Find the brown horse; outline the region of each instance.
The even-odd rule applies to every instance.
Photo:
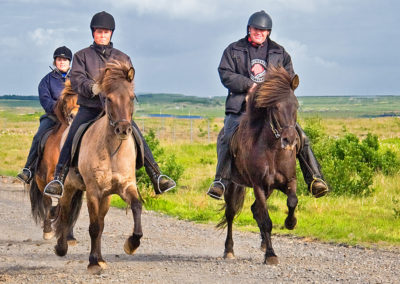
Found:
[[[296,194],[296,151],[300,144],[298,135],[295,128],[296,124],[298,103],[294,93],[299,81],[297,75],[292,79],[283,67],[269,69],[264,82],[252,93],[248,94],[246,111],[241,120],[238,129],[231,142],[231,151],[233,156],[231,180],[225,193],[225,215],[219,226],[228,226],[224,258],[234,258],[232,231],[232,223],[235,216],[243,206],[246,186],[254,189],[255,201],[251,207],[253,218],[257,221],[261,234],[262,240],[261,247],[265,252],[265,258],[264,263],[271,264],[278,264],[278,259],[272,247],[271,236],[272,222],[269,216],[266,201],[274,189],[278,189],[287,195],[287,204],[289,211],[285,223],[286,228],[293,229],[297,222],[294,213],[298,201]]]
[[[55,207],[52,207],[52,202],[51,198],[43,194],[44,188],[48,182],[52,180],[60,152],[60,144],[63,134],[76,114],[79,107],[77,104],[77,94],[72,91],[70,80],[65,81],[65,87],[57,101],[54,111],[58,122],[49,135],[46,141],[43,152],[36,169],[34,178],[30,184],[29,189],[32,215],[36,223],[43,222],[43,238],[47,240],[52,238],[54,234],[51,227],[51,218],[54,213]],[[69,239],[73,240],[72,231],[70,233]]]
[[[82,201],[82,191],[85,189],[90,221],[89,232],[91,239],[91,249],[89,259],[88,272],[93,273],[99,273],[106,265],[101,253],[101,237],[104,226],[104,219],[108,211],[112,194],[117,194],[130,205],[134,220],[134,232],[125,242],[124,249],[127,254],[133,254],[140,244],[140,238],[142,237],[141,218],[142,205],[139,199],[136,183],[135,168],[137,155],[135,142],[133,138],[131,122],[134,108],[134,98],[133,85],[134,69],[127,63],[116,61],[112,61],[107,64],[98,81],[105,99],[105,115],[91,125],[82,137],[78,161],[78,169],[81,176],[77,175],[76,169],[71,168],[64,184],[64,192],[59,202],[60,208],[55,224],[58,240],[55,250],[57,255],[64,256],[68,249],[67,236],[77,217],[78,213],[76,207]]]

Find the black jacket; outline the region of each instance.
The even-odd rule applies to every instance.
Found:
[[[107,61],[114,59],[117,59],[123,61],[127,61],[132,65],[130,58],[124,53],[112,47],[112,42],[110,45],[103,49],[99,46],[95,44],[92,45],[87,48],[81,50],[74,54],[72,66],[70,74],[71,84],[73,89],[78,95],[78,99],[77,103],[81,106],[84,106],[94,108],[102,108],[102,104],[98,95],[94,96],[92,92],[92,87],[96,80],[98,80],[101,71],[105,66]]]
[[[250,63],[249,44],[246,37],[229,45],[225,50],[218,68],[219,75],[222,83],[228,90],[228,95],[226,100],[225,111],[226,114],[231,113],[237,114],[245,110],[245,97],[249,88],[255,83],[250,78],[251,67]],[[283,47],[268,38],[268,53],[266,61],[268,66],[272,65],[277,67],[282,66],[287,70],[291,77],[294,77],[295,73],[294,72],[290,55],[287,53]]]

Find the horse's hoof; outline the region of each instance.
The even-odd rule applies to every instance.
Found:
[[[100,275],[103,269],[102,268],[100,265],[90,265],[89,263],[87,270],[89,274],[94,275]]]
[[[68,247],[64,248],[63,248],[58,245],[57,244],[54,248],[55,253],[56,255],[61,257],[66,255],[67,253]]]
[[[67,242],[69,246],[73,246],[77,245],[78,241],[74,238],[70,239],[68,239]]]
[[[278,258],[277,256],[269,256],[271,257],[267,257],[264,262],[264,264],[271,265],[277,265],[279,263]]]
[[[297,219],[296,218],[292,218],[294,219],[290,221],[290,219],[289,221],[287,217],[285,220],[285,227],[290,230],[293,230],[295,227],[297,223]]]
[[[55,234],[52,230],[51,232],[47,232],[45,233],[44,231],[43,235],[43,239],[45,240],[49,240],[53,238]]]
[[[129,240],[129,239],[130,238],[126,239],[124,246],[124,250],[126,254],[133,255],[134,255],[134,254],[136,251],[138,247],[134,248],[131,248]]]
[[[108,268],[108,266],[106,262],[104,261],[98,261],[99,266],[104,270]]]
[[[224,255],[224,259],[235,259],[234,253],[232,252],[225,252]]]

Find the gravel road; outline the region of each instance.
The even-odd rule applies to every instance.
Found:
[[[34,223],[30,215],[29,197],[23,190],[23,185],[10,178],[1,178],[0,183],[0,282],[11,283],[257,283],[261,282],[278,283],[334,283],[400,283],[400,253],[398,249],[392,251],[358,248],[327,244],[290,237],[274,236],[272,241],[280,262],[277,266],[263,265],[263,253],[259,250],[260,240],[258,234],[245,232],[234,231],[236,260],[226,260],[222,258],[224,246],[225,233],[215,229],[212,225],[196,224],[161,215],[150,211],[145,211],[142,217],[144,235],[140,247],[134,256],[125,255],[123,245],[126,238],[132,232],[133,222],[131,214],[119,209],[111,208],[107,216],[102,245],[103,256],[108,263],[108,268],[100,275],[89,275],[86,270],[88,259],[90,240],[88,230],[88,215],[85,203],[75,229],[75,236],[78,241],[77,245],[69,248],[68,254],[64,257],[57,257],[53,251],[56,240],[43,241],[41,228]]]

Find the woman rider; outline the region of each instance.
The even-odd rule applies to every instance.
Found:
[[[46,113],[40,117],[40,125],[38,130],[33,139],[32,143],[25,166],[17,176],[17,178],[26,183],[31,181],[38,157],[38,149],[40,141],[44,134],[51,128],[55,126],[57,122],[57,118],[55,117],[54,110],[56,103],[64,87],[65,80],[69,77],[70,64],[72,57],[72,53],[70,49],[64,46],[58,48],[54,51],[53,58],[53,65],[56,67],[44,77],[40,82],[38,89],[40,102]]]
[[[92,19],[90,25],[91,30],[94,41],[92,45],[75,53],[71,70],[71,86],[78,95],[78,103],[80,107],[76,116],[72,123],[66,140],[61,151],[53,180],[45,188],[44,193],[57,198],[61,197],[63,190],[63,184],[68,173],[71,157],[71,151],[73,138],[80,125],[96,118],[102,113],[103,109],[102,102],[100,96],[100,89],[98,85],[95,81],[99,76],[101,71],[109,60],[119,60],[128,62],[132,65],[129,56],[117,49],[113,47],[111,40],[115,27],[115,22],[112,15],[104,11],[95,14]],[[175,182],[162,174],[147,144],[141,135],[141,139],[144,146],[144,167],[152,182],[157,195],[175,187]],[[140,133],[139,129],[136,124],[132,122],[133,127]]]

